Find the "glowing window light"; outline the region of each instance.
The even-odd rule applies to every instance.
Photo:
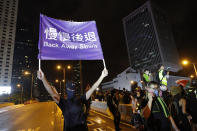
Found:
[[[0,95],[3,94],[10,94],[11,92],[11,87],[9,86],[0,86]]]

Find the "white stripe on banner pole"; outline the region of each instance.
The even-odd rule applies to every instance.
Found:
[[[105,60],[103,59],[104,68],[106,68]]]
[[[41,71],[41,60],[39,58],[39,71]]]

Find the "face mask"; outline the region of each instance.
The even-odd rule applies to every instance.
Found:
[[[162,91],[166,91],[167,89],[167,87],[165,86],[160,86],[160,90]]]
[[[75,96],[75,92],[73,91],[68,91],[67,89],[67,98],[70,99],[74,98]]]
[[[66,86],[67,92],[67,98],[70,99],[74,98],[75,96],[75,87],[73,83],[71,82],[67,82]]]
[[[154,94],[157,96],[159,96],[159,94],[158,90],[154,90]]]

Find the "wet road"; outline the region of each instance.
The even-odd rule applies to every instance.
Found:
[[[58,108],[54,102],[43,102],[41,103],[37,103],[26,105],[17,105],[1,108],[0,109],[0,131],[62,131],[63,129],[63,121],[60,109]],[[89,131],[113,131],[114,129],[113,121],[110,119],[101,114],[94,112],[90,112],[90,114],[88,118],[88,123]],[[131,127],[123,124],[119,125],[122,129],[122,131],[134,131]]]
[[[113,120],[112,120],[104,115],[96,112],[93,112],[91,111],[87,121],[88,123],[88,125],[89,131],[115,131],[114,126]],[[124,123],[125,124],[120,124],[120,128],[123,129],[120,131],[137,131],[135,130],[128,124]]]

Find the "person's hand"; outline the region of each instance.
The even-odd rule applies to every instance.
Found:
[[[107,76],[108,76],[108,71],[105,67],[102,72],[102,76],[103,78]]]
[[[164,76],[168,79],[169,79],[169,75]]]
[[[192,117],[190,114],[189,116],[187,116],[188,119],[191,124]]]
[[[37,71],[37,78],[41,80],[45,79],[44,78],[44,73],[40,70],[41,71]]]
[[[149,91],[148,96],[149,101],[152,101],[153,99],[153,93],[150,93]]]

